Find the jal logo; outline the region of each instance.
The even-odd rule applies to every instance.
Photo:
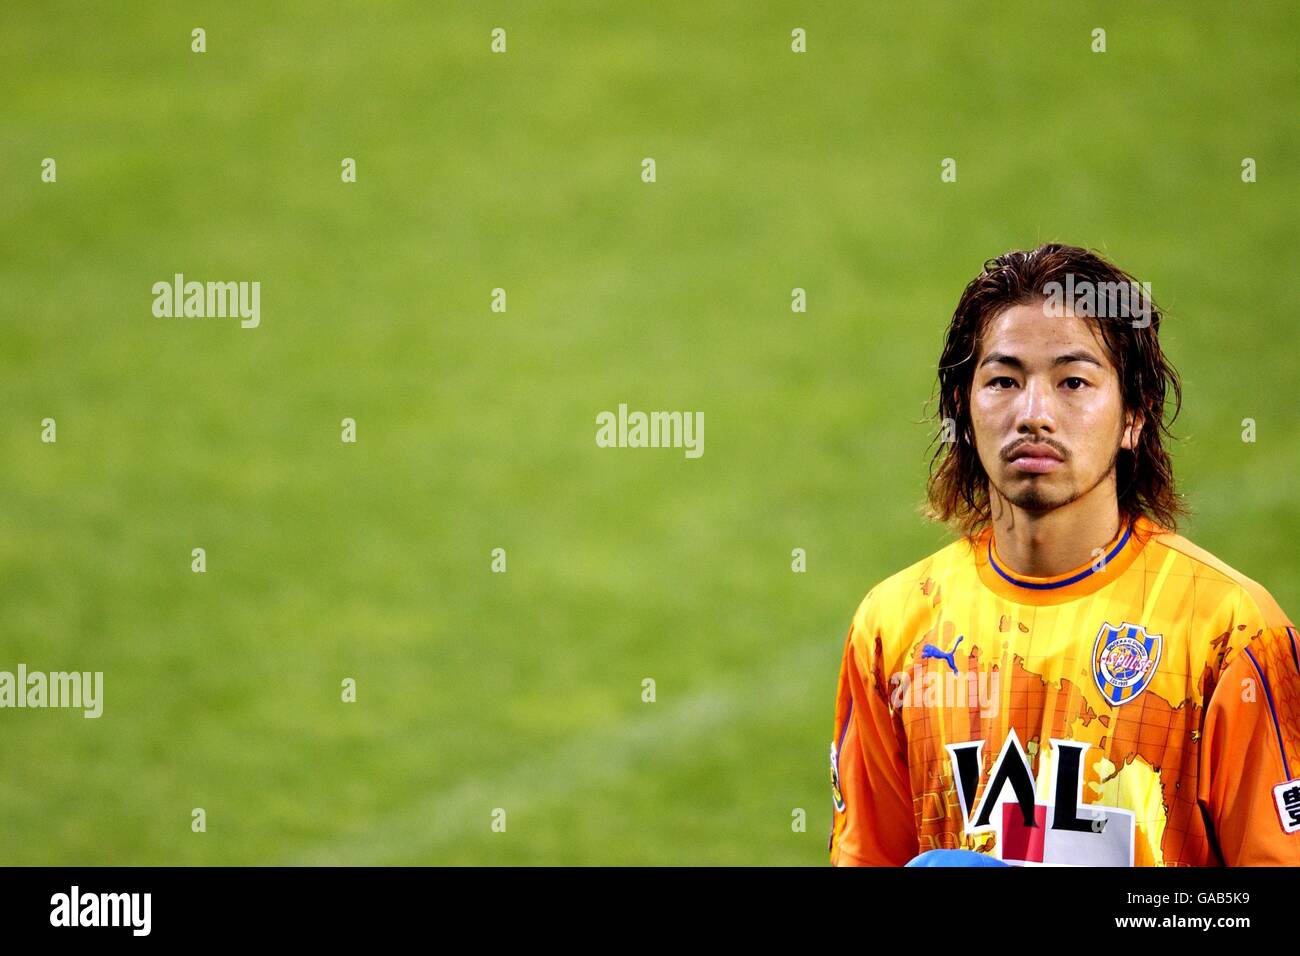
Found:
[[[1131,702],[1147,687],[1155,672],[1160,658],[1163,642],[1162,635],[1148,633],[1143,625],[1126,623],[1114,626],[1104,622],[1095,640],[1092,656],[1093,674],[1096,684],[1106,701],[1115,706]]]
[[[1135,815],[1129,810],[1082,802],[1084,757],[1091,744],[1050,738],[1049,803],[1036,802],[1038,783],[1014,729],[1007,736],[991,768],[983,791],[976,799],[983,768],[983,740],[946,745],[963,817],[963,833],[970,835],[995,834],[994,855],[1005,862],[1022,865],[1133,866]]]

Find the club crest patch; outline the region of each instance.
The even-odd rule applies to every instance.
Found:
[[[1104,623],[1096,638],[1092,655],[1093,675],[1097,686],[1105,699],[1114,706],[1131,702],[1147,687],[1158,665],[1163,644],[1162,635],[1148,633],[1143,625],[1124,622],[1117,626]]]

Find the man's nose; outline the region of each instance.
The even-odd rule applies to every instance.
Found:
[[[1022,392],[1022,403],[1019,412],[1017,430],[1022,433],[1051,432],[1055,431],[1055,414],[1053,406],[1053,395],[1049,384],[1030,379]]]

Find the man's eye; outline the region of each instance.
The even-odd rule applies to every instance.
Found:
[[[1080,378],[1076,377],[1071,377],[1064,380],[1064,385],[1071,390],[1078,390],[1087,385],[1087,382]]]
[[[1014,388],[1016,384],[1014,379],[1007,377],[997,377],[989,381],[988,386],[998,389]]]

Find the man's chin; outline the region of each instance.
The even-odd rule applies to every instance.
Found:
[[[1034,495],[1027,495],[1019,498],[1010,498],[1011,504],[1024,511],[1035,513],[1044,513],[1049,512],[1069,503],[1069,500],[1057,500]]]
[[[1048,512],[1073,502],[1078,497],[1070,489],[1052,488],[1040,479],[1036,478],[1026,481],[1017,481],[1010,487],[999,490],[1003,497],[1013,506],[1029,512]]]

